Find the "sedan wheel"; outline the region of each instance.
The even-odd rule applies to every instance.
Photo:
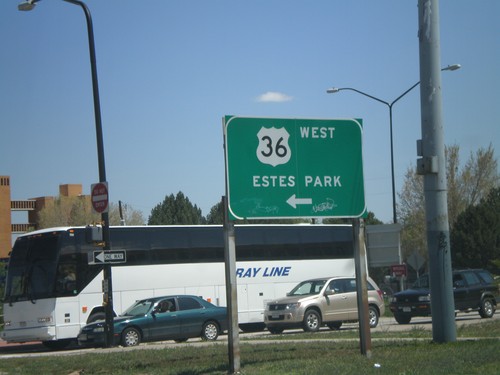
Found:
[[[212,341],[216,340],[219,334],[219,327],[216,322],[212,321],[208,321],[210,322],[207,322],[203,325],[201,338],[206,341]]]
[[[126,329],[125,329],[122,334],[122,345],[126,347],[135,346],[139,345],[141,341],[141,337],[140,332],[136,329],[131,327]]]

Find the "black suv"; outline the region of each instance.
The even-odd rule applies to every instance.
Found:
[[[491,318],[495,313],[499,289],[494,283],[492,275],[487,270],[480,270],[458,270],[453,272],[453,286],[455,306],[455,311],[478,311],[482,318]],[[429,279],[428,275],[423,275],[414,283],[410,289],[394,294],[390,301],[390,308],[396,320],[400,324],[408,324],[414,316],[431,316],[431,309],[429,285]]]

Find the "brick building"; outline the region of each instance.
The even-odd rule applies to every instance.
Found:
[[[10,176],[0,176],[0,258],[7,258],[12,246],[12,234],[19,234],[36,229],[38,225],[38,212],[55,201],[55,197],[48,196],[35,198],[31,198],[26,200],[11,200]],[[60,196],[72,197],[75,196],[82,196],[82,184],[64,184],[59,186],[59,192]],[[12,224],[12,211],[28,211],[28,223],[18,224]]]

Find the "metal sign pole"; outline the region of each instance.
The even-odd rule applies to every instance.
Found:
[[[369,323],[368,304],[367,279],[367,275],[366,252],[364,236],[364,223],[362,219],[353,219],[353,233],[355,260],[356,280],[357,301],[358,309],[360,344],[361,355],[362,354],[369,358],[371,357],[371,335]]]
[[[235,240],[234,224],[228,220],[228,207],[226,197],[223,197],[224,219],[225,253],[224,251],[225,265],[225,273],[226,295],[228,315],[228,349],[230,369],[230,373],[239,373],[240,369],[240,353],[239,336],[238,317],[237,294],[236,269]]]

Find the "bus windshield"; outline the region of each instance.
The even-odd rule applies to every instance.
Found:
[[[11,303],[19,301],[31,301],[48,298],[74,296],[78,294],[100,271],[102,267],[88,264],[88,257],[87,253],[93,251],[84,240],[85,234],[71,231],[55,231],[23,236],[18,237],[11,252],[8,268],[5,292],[5,302]]]
[[[16,241],[9,262],[5,298],[7,302],[13,302],[21,300],[34,300],[51,296],[54,290],[56,273],[56,262],[58,250],[58,243],[61,232],[53,232],[38,235],[19,237]]]

